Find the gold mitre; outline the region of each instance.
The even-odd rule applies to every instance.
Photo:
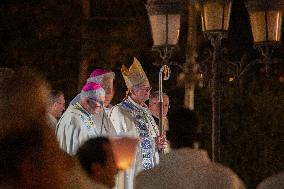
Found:
[[[134,57],[134,59],[133,63],[128,70],[126,67],[127,66],[122,65],[121,71],[125,81],[127,88],[130,89],[134,86],[142,83],[147,82],[149,85],[149,81],[139,61]]]

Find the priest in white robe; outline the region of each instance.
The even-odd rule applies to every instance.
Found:
[[[90,83],[85,84],[80,94],[80,100],[74,104],[70,104],[69,106],[59,121],[57,125],[56,132],[60,147],[70,155],[75,155],[79,147],[86,141],[90,138],[93,138],[99,136],[113,136],[117,134],[113,127],[106,114],[103,110],[103,103],[105,99],[105,92],[101,85],[93,82],[88,82]]]
[[[132,189],[134,177],[139,171],[149,169],[153,167],[158,164],[159,160],[159,155],[158,150],[160,150],[164,147],[163,144],[165,137],[161,137],[159,131],[158,127],[155,122],[148,108],[145,103],[149,98],[151,87],[147,77],[141,65],[138,60],[134,57],[134,62],[128,70],[124,65],[121,70],[128,89],[128,95],[126,99],[112,108],[109,115],[110,119],[113,124],[118,135],[130,136],[139,138],[139,143],[135,161],[132,167],[127,171],[125,181],[125,188]]]

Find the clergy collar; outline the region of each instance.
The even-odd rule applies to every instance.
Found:
[[[128,96],[128,100],[133,104],[135,105],[133,106],[137,106],[136,107],[145,111],[149,110],[148,109],[148,107],[144,107],[135,102],[134,101],[130,96]],[[146,104],[145,103],[145,105],[146,105]]]
[[[86,114],[90,117],[91,117],[91,114],[78,102],[74,105],[77,106],[80,110],[81,111]]]

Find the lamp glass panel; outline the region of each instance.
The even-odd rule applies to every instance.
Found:
[[[204,27],[204,31],[216,30],[220,30],[223,29],[223,5],[217,2],[208,2],[203,4],[204,11],[204,18],[203,18],[205,29]]]
[[[224,16],[224,28],[222,29],[227,30],[228,30],[229,26],[230,17],[231,13],[231,9],[232,3],[231,1],[225,5]]]
[[[168,44],[172,45],[176,45],[178,41],[180,29],[180,15],[178,14],[174,14],[172,15],[168,15]]]
[[[166,15],[151,15],[150,17],[150,21],[152,32],[153,41],[155,46],[157,46],[162,45],[166,43]]]
[[[205,32],[206,31],[205,27],[205,23],[204,18],[205,20],[204,15],[204,13],[202,9],[201,13],[201,17],[202,31]]]
[[[283,13],[282,11],[269,11],[267,12],[268,36],[268,41],[275,41],[279,42],[281,38],[282,21],[282,17]]]
[[[265,16],[265,12],[263,11],[251,11],[249,12],[251,27],[254,40],[254,43],[260,43],[266,41],[266,27]]]

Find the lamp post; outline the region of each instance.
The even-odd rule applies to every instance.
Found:
[[[232,3],[232,0],[199,0],[198,2],[200,6],[201,10],[201,14],[202,28],[203,32],[211,42],[211,44],[213,47],[212,68],[211,91],[212,113],[212,131],[211,135],[212,155],[212,161],[215,161],[216,157],[216,149],[220,156],[220,116],[220,64],[218,63],[220,46],[221,46],[221,40],[227,37],[227,33],[229,25],[230,15]]]
[[[169,66],[170,64],[170,59],[178,41],[180,28],[180,20],[181,0],[148,0],[146,7],[147,9],[150,22],[153,40],[153,50],[158,51],[162,60],[161,67],[159,74],[159,105],[160,109],[159,116],[159,126],[161,130],[161,135],[164,135],[164,126],[162,122],[163,120],[162,115],[163,117],[163,105],[162,84],[162,80],[168,80],[170,76],[170,70]],[[162,77],[164,73],[164,78]]]
[[[218,138],[220,134],[220,73],[218,60],[219,56],[219,50],[222,38],[226,38],[228,29],[231,9],[232,4],[232,0],[198,0],[201,10],[202,29],[204,33],[208,38],[210,40],[214,50],[213,52],[212,69],[212,91],[211,95],[212,107],[212,160],[215,161],[216,149],[219,155],[220,151],[220,139]],[[280,45],[280,41],[284,6],[284,0],[247,0],[246,5],[249,15],[254,42],[254,46],[262,53],[263,59],[257,59],[247,64],[244,63],[245,58],[241,59],[240,63],[232,63],[238,67],[237,76],[239,78],[251,68],[255,64],[264,64],[267,72],[268,72],[271,64],[277,63],[277,60],[271,58],[274,48]]]

